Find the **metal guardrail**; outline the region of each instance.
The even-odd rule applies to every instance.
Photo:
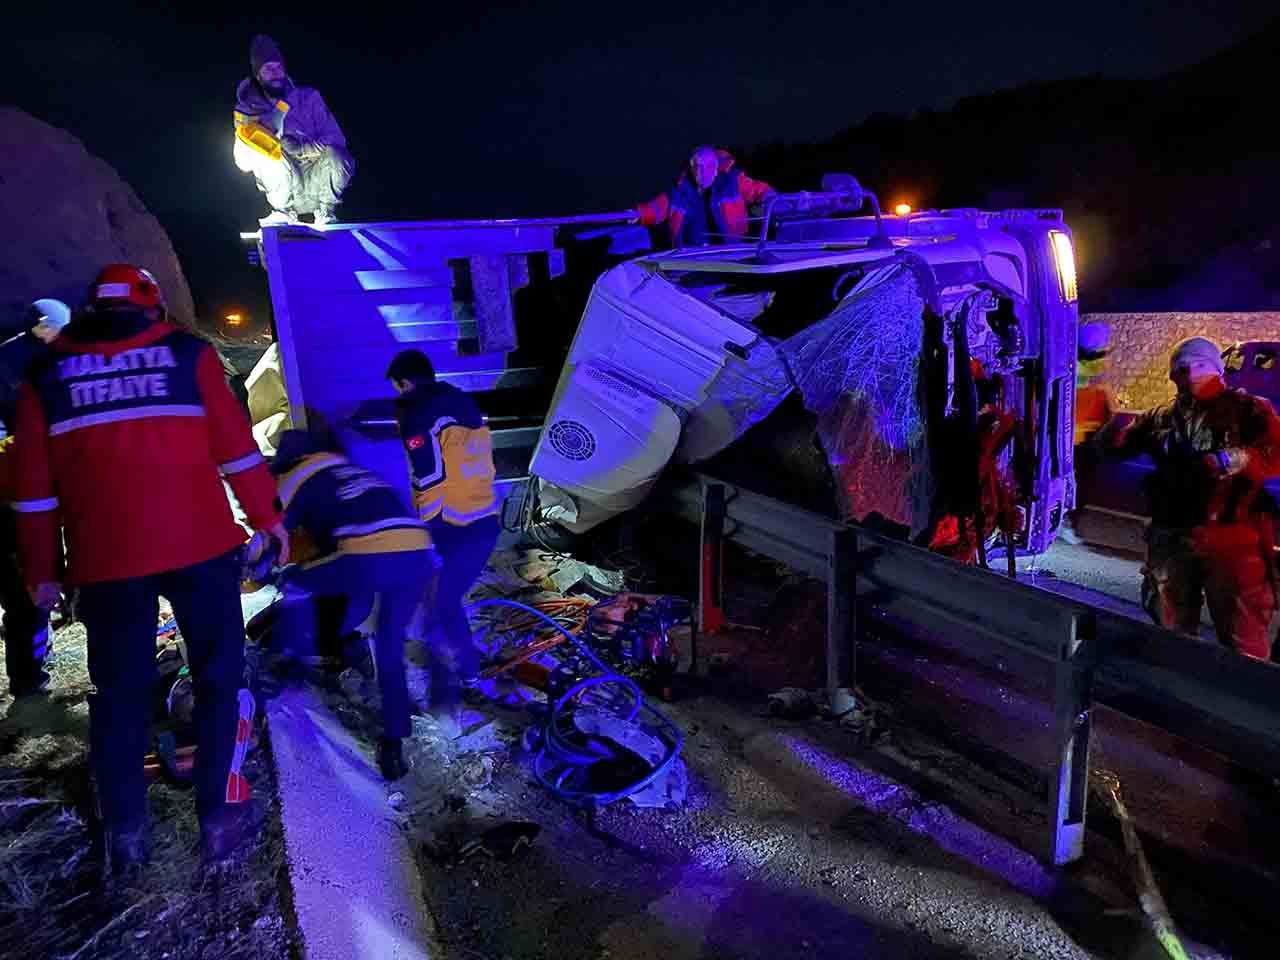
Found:
[[[667,492],[670,505],[677,513],[701,525],[703,570],[701,604],[704,625],[713,624],[720,598],[720,558],[724,541],[731,541],[828,582],[827,684],[833,693],[855,683],[857,640],[870,622],[904,626],[935,636],[962,636],[966,647],[979,655],[993,655],[1013,649],[1051,665],[1055,673],[1054,708],[1055,763],[1048,800],[1052,834],[1041,854],[1058,866],[1083,856],[1092,704],[1096,702],[1194,742],[1259,772],[1280,778],[1280,668],[1012,580],[994,572],[960,564],[920,548],[853,525],[844,524],[700,474],[690,481]]]

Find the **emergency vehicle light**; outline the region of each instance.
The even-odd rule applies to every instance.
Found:
[[[1078,292],[1075,259],[1071,239],[1066,233],[1059,231],[1050,231],[1049,235],[1053,251],[1061,292],[1066,302],[1073,303],[1078,299]]]

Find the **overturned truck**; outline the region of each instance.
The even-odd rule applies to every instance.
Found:
[[[1038,553],[1047,547],[1073,502],[1072,441],[1077,294],[1071,233],[1058,210],[942,210],[881,217],[875,198],[849,177],[831,176],[821,192],[772,198],[758,242],[643,255],[605,271],[590,294],[530,465],[527,523],[581,534],[641,503],[672,467],[699,464],[704,472],[842,520],[872,524],[969,563],[999,544],[1012,553]]]
[[[262,411],[259,442],[272,453],[271,432],[289,424],[334,429],[355,459],[403,489],[407,477],[385,369],[395,351],[411,345],[429,353],[441,377],[472,392],[491,425],[507,520],[573,538],[642,503],[669,469],[690,465],[734,483],[840,519],[869,523],[968,561],[1000,542],[1030,554],[1045,549],[1073,502],[1072,424],[1077,306],[1071,233],[1057,210],[947,210],[881,217],[874,198],[849,177],[833,176],[819,193],[780,195],[769,202],[759,241],[650,253],[644,227],[619,225],[629,214],[551,219],[277,226],[248,237],[269,278],[277,344],[274,400]]]

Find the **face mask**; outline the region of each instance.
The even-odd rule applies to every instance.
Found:
[[[1193,382],[1189,385],[1189,394],[1197,400],[1205,400],[1210,399],[1222,392],[1224,386],[1220,378],[1216,376],[1207,376],[1197,381]]]

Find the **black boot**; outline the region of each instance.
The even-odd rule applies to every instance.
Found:
[[[382,737],[379,742],[377,756],[379,768],[385,780],[391,782],[403,778],[408,772],[409,768],[403,756],[401,739]]]
[[[244,845],[250,833],[252,811],[249,803],[226,804],[217,811],[201,819],[201,850],[206,866],[215,866],[225,861]]]
[[[105,835],[105,865],[104,875],[112,881],[117,882],[135,877],[149,861],[149,845],[146,827],[140,827],[128,830],[107,828]]]
[[[38,670],[32,679],[24,678],[10,682],[10,693],[16,699],[47,693],[50,682],[50,675],[43,670]]]

